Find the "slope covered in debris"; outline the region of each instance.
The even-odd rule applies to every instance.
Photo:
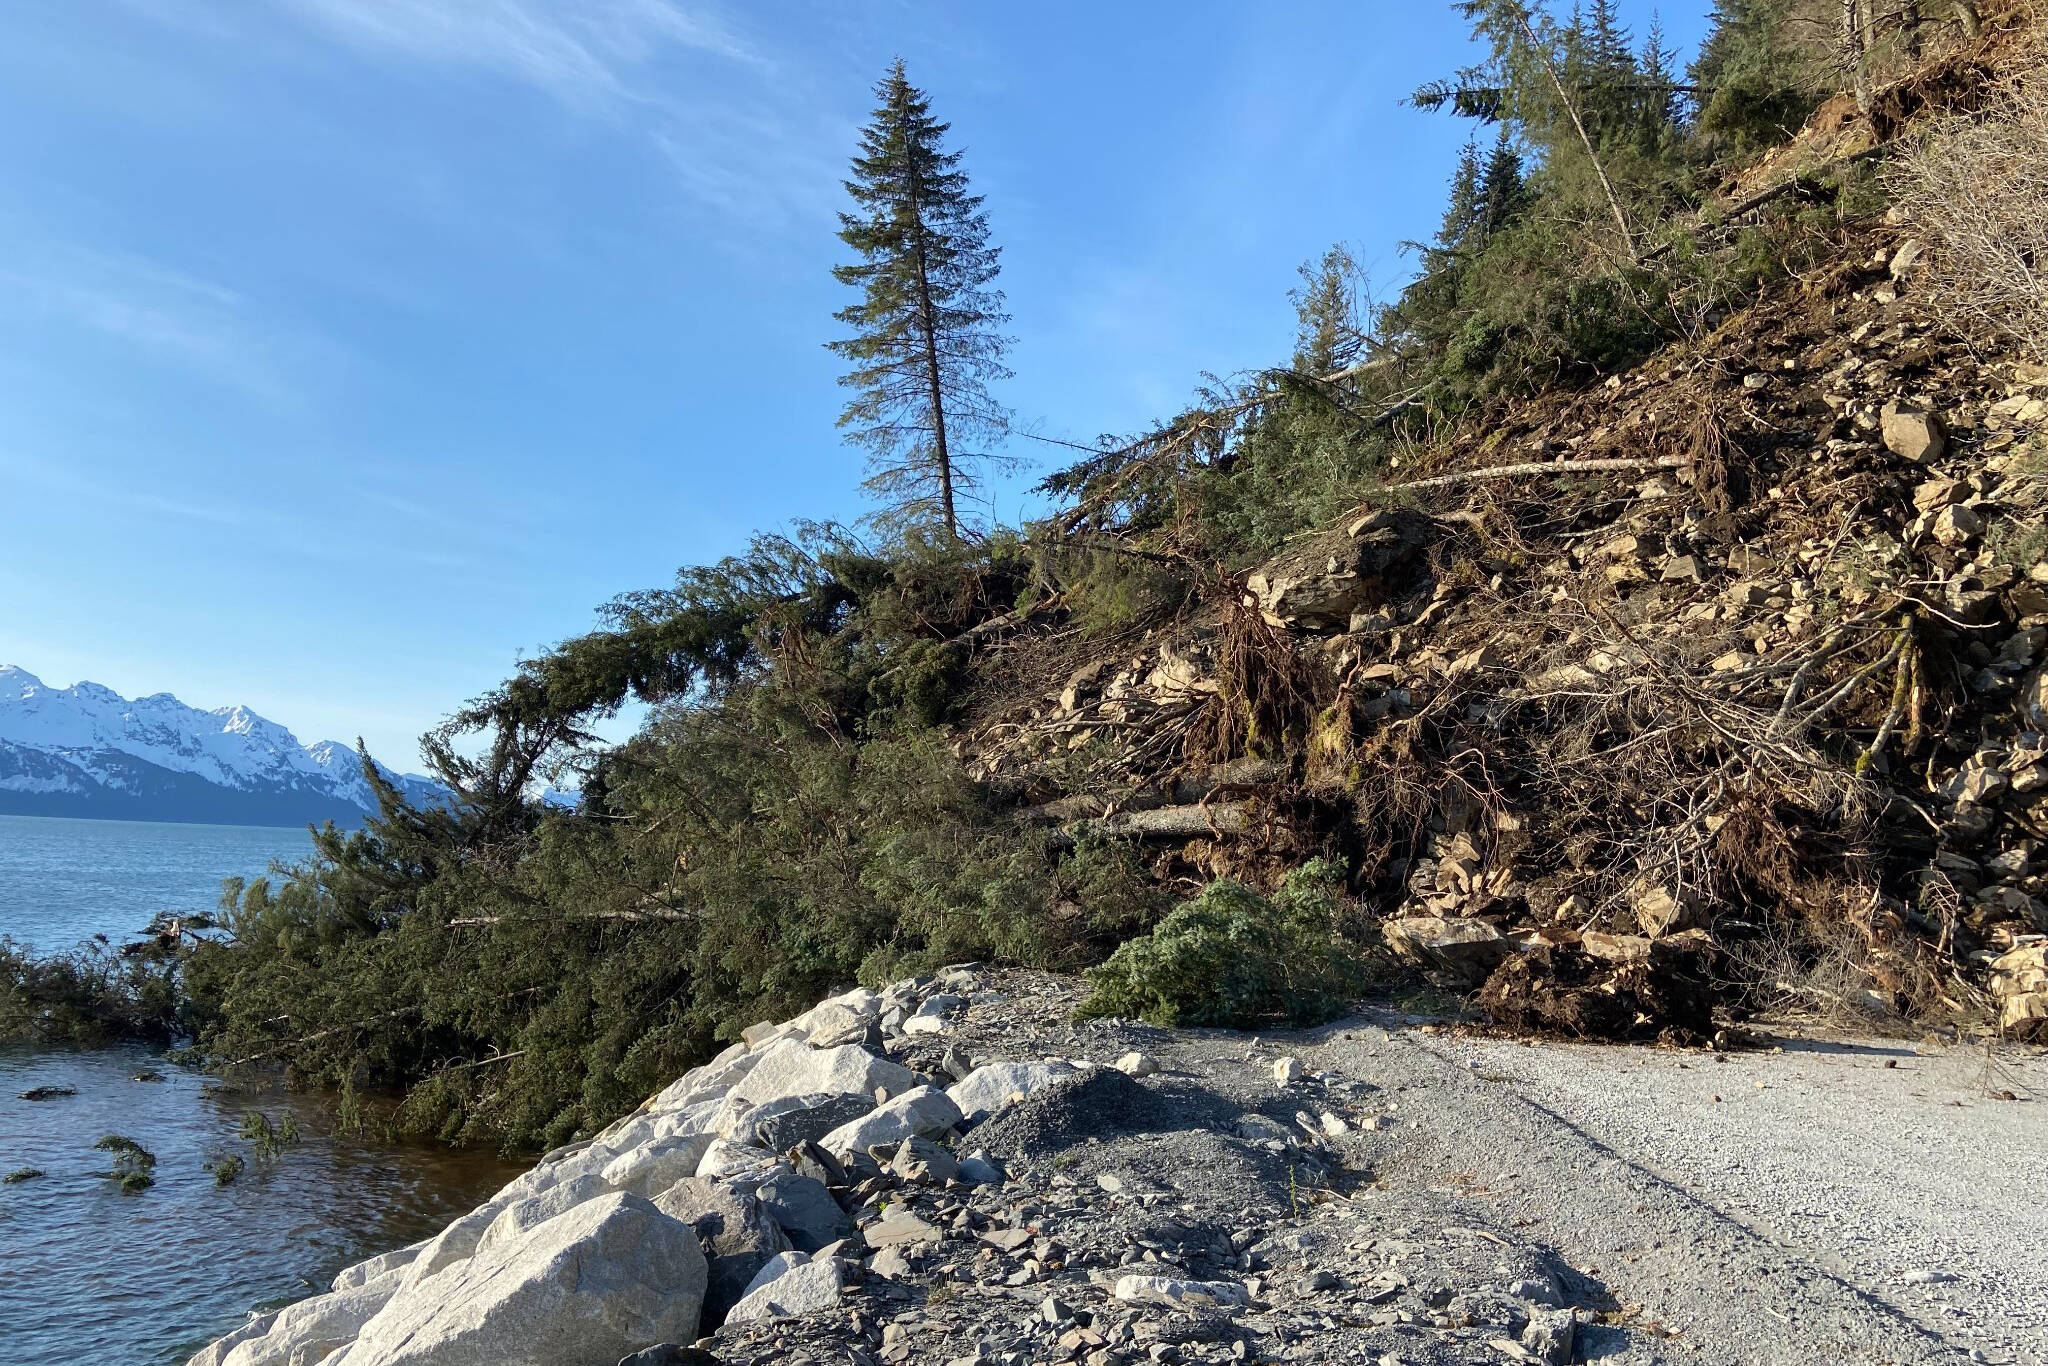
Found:
[[[1420,451],[1342,525],[1303,538],[1238,581],[1242,586],[986,715],[966,746],[979,771],[1029,796],[1034,815],[1146,840],[1166,877],[1261,876],[1316,852],[1343,857],[1392,952],[1466,988],[1503,1024],[1580,1035],[1708,1040],[1742,1010],[1777,1007],[1974,1019],[2024,1036],[2048,1017],[2043,871],[2048,871],[2048,561],[2048,367],[1946,307],[1928,264],[1941,209],[1905,182],[1891,209],[1843,224],[1826,258],[1604,385],[1511,405],[1459,438]],[[1951,108],[1984,78],[1981,51],[1892,91],[1893,108],[1927,111],[1944,78]],[[1809,157],[1839,155],[1839,112],[1824,108],[1805,140]]]

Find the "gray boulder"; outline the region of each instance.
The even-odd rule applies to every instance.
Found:
[[[750,1141],[772,1152],[783,1153],[807,1143],[816,1143],[836,1128],[860,1118],[875,1108],[872,1096],[858,1093],[835,1094],[815,1093],[784,1098],[759,1106],[750,1117],[752,1132]]]
[[[448,1271],[429,1285],[404,1288],[366,1325],[340,1366],[613,1366],[621,1357],[653,1344],[694,1339],[708,1275],[704,1255],[692,1230],[635,1194],[617,1193],[587,1202]]]
[[[1008,1062],[989,1064],[974,1070],[963,1080],[946,1090],[946,1094],[966,1119],[975,1120],[996,1113],[1016,1099],[1031,1095],[1059,1081],[1076,1075],[1077,1069],[1065,1062],[1046,1061],[1042,1062]]]
[[[600,1177],[584,1173],[561,1183],[537,1195],[526,1197],[507,1206],[489,1225],[477,1243],[476,1251],[481,1252],[499,1244],[519,1238],[527,1231],[581,1204],[609,1193],[610,1189]]]
[[[755,1194],[770,1217],[784,1231],[793,1247],[812,1253],[854,1232],[854,1224],[823,1183],[811,1177],[783,1171],[756,1186]]]
[[[835,1129],[819,1140],[820,1146],[834,1155],[865,1154],[880,1146],[896,1144],[914,1136],[943,1137],[964,1120],[959,1108],[946,1093],[931,1087],[918,1087],[903,1093],[861,1118]]]
[[[363,1326],[388,1303],[400,1288],[401,1274],[396,1268],[363,1285],[297,1302],[280,1310],[264,1333],[239,1342],[220,1358],[221,1366],[311,1366],[352,1343]]]
[[[690,1178],[678,1182],[655,1199],[656,1208],[693,1228],[708,1259],[708,1278],[700,1331],[708,1332],[723,1322],[729,1310],[741,1299],[762,1267],[778,1254],[790,1251],[791,1242],[757,1197],[704,1179]]]
[[[620,1154],[603,1168],[600,1176],[608,1187],[651,1198],[683,1178],[695,1175],[706,1153],[716,1141],[710,1134],[684,1134],[656,1140]]]
[[[728,1316],[730,1322],[754,1321],[824,1311],[837,1307],[845,1280],[845,1264],[836,1258],[819,1258],[791,1267],[775,1278],[749,1293],[734,1306]]]
[[[339,1291],[357,1288],[387,1272],[404,1268],[416,1259],[432,1239],[423,1239],[404,1247],[372,1257],[351,1266],[338,1273],[331,1284],[331,1290]]]
[[[403,1270],[403,1288],[409,1289],[420,1284],[444,1269],[467,1259],[502,1209],[495,1200],[457,1219],[427,1243]]]
[[[784,1038],[764,1051],[749,1073],[734,1087],[733,1094],[758,1106],[788,1096],[819,1093],[872,1095],[881,1088],[894,1094],[917,1086],[917,1077],[910,1070],[852,1044],[818,1050],[798,1041]]]

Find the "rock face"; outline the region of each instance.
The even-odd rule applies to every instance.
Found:
[[[706,1285],[706,1261],[693,1231],[639,1196],[617,1192],[591,1201],[421,1283],[408,1286],[365,1323],[342,1360],[348,1366],[612,1366],[620,1357],[654,1343],[689,1339],[695,1334]]]

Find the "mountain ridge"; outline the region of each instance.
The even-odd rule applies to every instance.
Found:
[[[239,704],[208,710],[189,706],[168,691],[130,698],[86,679],[66,688],[55,688],[21,666],[0,664],[0,814],[276,825],[326,821],[355,824],[376,808],[374,796],[353,748],[332,740],[303,745],[290,729]],[[378,765],[380,772],[412,800],[430,799],[442,790],[430,779]]]

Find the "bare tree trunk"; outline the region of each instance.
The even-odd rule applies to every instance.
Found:
[[[1864,7],[1862,0],[1840,0],[1841,24],[1840,40],[1842,60],[1849,73],[1860,113],[1867,118],[1872,113],[1873,101],[1869,80]]]
[[[917,267],[928,392],[934,436],[934,455],[940,482],[942,512],[949,542],[958,543],[958,535],[953,475],[945,423],[943,389],[936,334],[936,318],[926,268],[926,257],[921,220],[917,253]]]
[[[1538,43],[1524,9],[1517,3],[1515,10],[1517,21],[1530,48],[1543,62],[1547,72],[1588,154],[1605,195],[1631,261],[1638,261],[1640,256],[1635,239],[1617,195],[1576,107],[1548,53]]]

